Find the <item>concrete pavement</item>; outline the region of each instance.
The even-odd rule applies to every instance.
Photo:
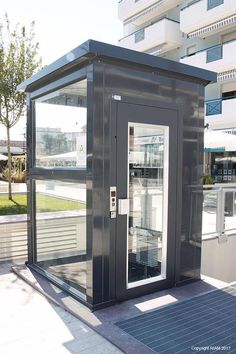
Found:
[[[123,353],[104,338],[65,310],[50,302],[14,274],[10,272],[11,263],[0,263],[0,354],[9,354],[73,354],[79,353],[88,354],[116,354]]]

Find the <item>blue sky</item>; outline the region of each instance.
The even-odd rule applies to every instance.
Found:
[[[117,8],[118,0],[37,0],[0,0],[0,19],[2,19],[6,11],[12,24],[19,23],[27,25],[32,21],[36,22],[35,30],[37,40],[40,45],[40,52],[44,65],[49,64],[80,44],[88,39],[94,39],[117,45],[118,39],[122,38],[122,25],[118,18],[118,13]],[[23,132],[24,121],[23,120],[14,128],[12,128],[12,139],[16,139],[22,136]],[[5,138],[5,131],[0,124],[0,139]]]

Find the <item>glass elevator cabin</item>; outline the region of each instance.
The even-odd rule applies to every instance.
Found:
[[[27,149],[28,223],[28,266],[41,274],[93,309],[200,278],[202,193],[203,138],[204,128],[204,86],[217,79],[215,73],[115,46],[89,40],[22,83],[18,88],[27,92]]]

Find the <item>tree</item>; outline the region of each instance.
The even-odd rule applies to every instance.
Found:
[[[25,26],[17,24],[13,30],[11,30],[9,18],[6,13],[5,19],[0,26],[0,123],[6,128],[7,136],[8,166],[9,171],[8,186],[9,200],[12,200],[12,189],[11,184],[12,180],[11,176],[12,168],[11,153],[10,134],[10,130],[18,121],[25,111],[25,93],[17,91],[17,86],[32,75],[41,65],[41,58],[39,58],[38,51],[39,46],[35,39],[34,26],[34,22],[31,23],[28,31]]]
[[[55,135],[49,134],[47,133],[42,136],[42,138],[44,145],[44,153],[48,155],[65,153],[69,151],[67,139],[65,133],[59,133]]]

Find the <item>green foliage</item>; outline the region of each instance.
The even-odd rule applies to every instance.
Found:
[[[25,183],[26,181],[25,161],[25,157],[19,156],[12,158],[11,173],[11,180],[16,183]],[[7,166],[2,172],[2,179],[8,181],[9,179],[9,169]]]
[[[11,181],[17,183],[25,183],[26,181],[26,172],[18,169],[12,169],[11,177]],[[2,176],[3,180],[9,181],[9,169],[7,166],[2,172]]]
[[[0,123],[6,127],[7,137],[8,161],[8,188],[9,200],[12,200],[12,189],[11,185],[12,179],[11,173],[12,169],[10,138],[10,130],[18,121],[23,114],[25,109],[25,93],[17,91],[17,86],[31,76],[41,65],[41,60],[38,56],[38,44],[35,40],[34,26],[34,22],[31,23],[29,30],[24,26],[17,24],[13,30],[11,28],[9,19],[6,13],[4,22],[0,20]]]
[[[41,60],[38,56],[38,49],[39,45],[35,41],[34,26],[34,22],[31,23],[29,31],[23,26],[17,24],[13,30],[11,28],[9,19],[6,13],[5,17],[5,21],[0,22],[0,105],[1,109],[0,114],[0,121],[6,128],[10,128],[14,126],[22,115],[23,115],[25,106],[25,93],[17,91],[17,86],[32,75],[41,65]]]
[[[206,174],[207,175],[203,175],[203,184],[206,185],[210,185],[214,184],[214,180],[210,175]]]
[[[60,133],[55,136],[51,134],[46,134],[42,135],[42,139],[44,144],[44,147],[46,155],[60,154],[61,153],[69,152],[68,144],[67,141],[66,136],[64,133]]]
[[[74,210],[83,209],[86,207],[85,204],[71,200],[40,194],[37,197],[37,210],[41,212],[50,212],[70,210]],[[7,196],[2,194],[0,197],[0,215],[8,215],[23,214],[27,213],[27,198],[26,194],[13,194],[13,200],[8,200]]]

